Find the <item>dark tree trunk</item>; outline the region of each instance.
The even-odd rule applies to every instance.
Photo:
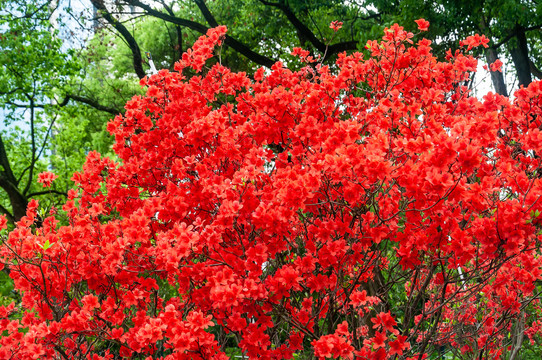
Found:
[[[0,187],[7,193],[10,200],[11,205],[12,209],[12,214],[8,214],[8,220],[15,222],[19,221],[26,214],[26,210],[28,203],[28,199],[24,195],[20,193],[17,187],[11,183],[0,177]]]
[[[510,47],[510,53],[516,69],[519,83],[520,87],[521,86],[527,87],[532,81],[529,57],[529,51],[524,27],[517,26],[515,30],[516,44],[511,46]]]
[[[0,186],[8,195],[10,203],[12,209],[11,213],[6,209],[0,205],[0,214],[5,214],[10,222],[15,222],[21,219],[26,213],[26,208],[28,204],[28,198],[19,190],[17,180],[12,171],[1,135],[0,137]]]
[[[508,96],[507,88],[504,79],[503,73],[499,71],[490,71],[491,79],[496,93],[504,96]],[[489,47],[486,51],[486,60],[488,64],[492,64],[498,59],[498,55],[497,50],[493,47]]]

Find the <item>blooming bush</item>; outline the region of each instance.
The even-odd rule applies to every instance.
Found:
[[[538,337],[540,325],[536,281],[541,279],[540,236],[542,90],[539,82],[517,92],[514,101],[491,93],[481,101],[470,95],[467,83],[478,62],[465,52],[487,42],[483,36],[471,37],[442,63],[431,54],[430,41],[422,39],[413,44],[414,35],[395,25],[386,31],[382,42],[368,42],[369,59],[358,53],[338,56],[335,68],[311,63],[295,72],[278,63],[269,71],[259,69],[252,78],[243,73],[234,73],[219,63],[206,67],[226,28],[214,28],[188,51],[172,72],[163,70],[142,82],[148,92],[127,102],[125,116],[117,116],[108,126],[116,141],[114,148],[120,163],[91,152],[82,171],[73,176],[77,186],[64,206],[66,225],[59,225],[60,215],[38,218],[38,204],[32,201],[25,216],[3,241],[0,256],[22,297],[21,304],[0,308],[0,358],[99,359],[128,358],[191,359],[224,359],[238,355],[264,359],[339,358],[350,359],[425,358],[433,353],[454,352],[458,358],[496,358],[521,346],[520,336]],[[420,20],[420,30],[427,30],[428,23]],[[198,74],[187,79],[188,67]]]

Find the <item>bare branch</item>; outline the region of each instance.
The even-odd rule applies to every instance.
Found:
[[[96,100],[80,96],[79,95],[67,94],[62,101],[57,104],[58,106],[63,107],[67,105],[71,99],[73,100],[90,106],[98,110],[110,113],[110,114],[115,115],[122,113],[123,111],[119,109],[106,106],[99,103]],[[5,103],[12,106],[20,108],[24,108],[28,109],[30,107],[29,104],[23,104],[15,103],[10,101],[6,101]],[[51,104],[34,104],[34,108],[42,108],[51,107]]]
[[[126,41],[132,52],[133,58],[133,63],[134,69],[137,75],[140,79],[144,78],[146,75],[142,65],[142,60],[141,51],[138,44],[133,36],[123,24],[112,16],[105,6],[102,0],[91,0],[91,2],[100,12],[101,16],[119,32]]]
[[[216,27],[220,25],[219,24],[211,13],[206,5],[204,0],[193,0],[196,5],[197,5],[208,24],[212,27]]]
[[[356,50],[358,42],[354,41],[343,42],[327,46],[328,45],[318,39],[314,33],[304,24],[302,22],[287,5],[286,3],[280,2],[271,2],[264,0],[259,0],[262,4],[280,9],[294,27],[303,38],[308,40],[318,51],[325,54],[324,61],[332,55],[343,51]]]
[[[126,0],[127,4],[133,5],[145,10],[147,14],[181,26],[183,26],[203,34],[205,34],[209,28],[199,23],[163,13],[138,0]],[[246,45],[227,34],[224,43],[250,60],[262,66],[271,67],[276,61],[272,59],[257,53],[252,50]]]
[[[36,155],[36,144],[35,121],[35,110],[34,101],[33,97],[29,97],[30,105],[30,122],[31,144],[31,162],[29,166],[29,172],[27,184],[22,192],[23,195],[28,192],[32,183],[35,164],[37,160]]]
[[[178,25],[175,25],[175,27],[177,35],[177,47],[178,45],[177,54],[178,52],[177,58],[180,59],[182,58],[183,50],[182,28]],[[171,7],[163,0],[161,0],[161,3],[164,7],[168,13],[170,15],[174,17],[175,15]]]
[[[500,41],[493,46],[496,48],[498,48],[509,41],[510,40],[517,35],[516,30],[512,31],[505,37]],[[542,29],[542,24],[537,25],[526,28],[524,28],[523,31],[525,32]]]
[[[59,106],[66,106],[70,100],[72,100],[83,103],[101,111],[107,112],[113,115],[117,115],[123,112],[118,109],[106,106],[100,104],[95,100],[76,95],[71,94],[67,94],[63,100],[63,101],[59,103]]]
[[[35,192],[28,195],[29,198],[37,196],[45,195],[53,193],[54,194],[61,195],[66,197],[69,195],[65,192],[64,192],[56,190],[45,190],[43,191]]]

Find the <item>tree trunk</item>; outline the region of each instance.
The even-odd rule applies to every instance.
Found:
[[[12,210],[12,214],[7,214],[13,217],[8,216],[8,218],[12,218],[14,222],[18,221],[26,214],[26,210],[28,203],[28,199],[24,195],[20,193],[19,189],[13,184],[0,177],[0,186],[8,195],[11,204]]]
[[[27,197],[19,190],[17,181],[12,171],[1,135],[0,137],[0,186],[8,195],[12,210],[10,214],[6,208],[0,206],[0,214],[3,213],[7,216],[8,220],[15,222],[21,219],[26,214],[26,210],[28,203]]]
[[[517,321],[516,327],[514,333],[512,337],[511,352],[509,360],[516,360],[517,357],[521,349],[523,342],[525,331],[526,315],[524,309],[519,313],[520,317]]]
[[[503,73],[500,71],[490,71],[491,79],[496,93],[504,96],[508,96],[507,88],[504,79]],[[493,47],[489,47],[486,51],[486,60],[489,65],[493,63],[498,59],[498,55],[497,50]]]
[[[515,35],[517,41],[515,45],[510,46],[510,53],[515,66],[519,83],[519,86],[527,87],[532,81],[530,65],[529,58],[529,51],[524,27],[517,26],[515,30],[516,34]]]

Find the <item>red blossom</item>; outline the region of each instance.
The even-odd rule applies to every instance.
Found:
[[[338,30],[342,28],[343,24],[343,22],[337,21],[332,21],[329,27],[334,30],[333,31],[337,32]]]
[[[409,349],[411,345],[407,342],[404,341],[408,338],[406,336],[398,335],[396,340],[392,341],[389,343],[390,349],[390,355],[392,355],[396,354],[400,356],[403,355],[403,352]]]
[[[43,172],[39,174],[38,173],[38,178],[37,182],[43,184],[43,187],[49,187],[51,186],[53,181],[58,177],[57,175],[51,172],[47,171],[48,172]]]
[[[387,335],[386,337],[385,332],[376,332],[375,335],[370,343],[372,343],[372,347],[375,349],[377,349],[385,346],[385,342],[387,339]]]
[[[490,68],[492,72],[496,72],[497,71],[502,72],[502,66],[503,64],[501,60],[497,59],[491,65],[490,63]]]
[[[460,41],[460,46],[466,46],[468,51],[469,50],[470,50],[481,45],[486,48],[488,47],[488,44],[490,40],[484,35],[483,35],[476,34],[472,36],[468,36],[465,40]]]
[[[394,328],[397,324],[395,320],[391,315],[390,312],[385,313],[381,312],[375,317],[370,320],[374,323],[373,328],[376,329],[383,329],[390,332],[395,332],[396,330]]]
[[[97,297],[93,295],[86,295],[86,296],[82,298],[82,302],[84,305],[84,309],[90,311],[100,306],[99,301]]]
[[[6,215],[0,215],[0,230],[3,230],[7,228],[7,220],[5,216]]]
[[[427,31],[429,27],[430,23],[424,19],[423,18],[421,19],[415,20],[415,22],[418,26],[418,29],[421,31]]]

